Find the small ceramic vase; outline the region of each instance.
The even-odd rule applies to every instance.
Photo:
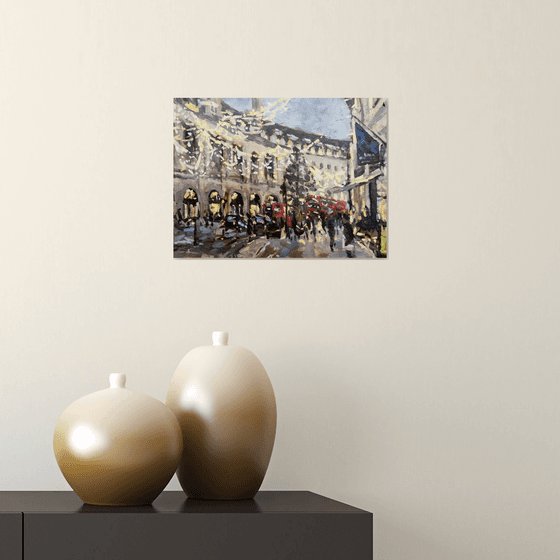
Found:
[[[272,384],[262,364],[254,354],[245,348],[228,346],[228,332],[213,332],[213,346],[198,347],[189,352],[180,363],[171,381],[167,396],[166,403],[175,413],[181,426],[183,437],[183,456],[177,473],[180,484],[189,498],[216,500],[237,500],[253,498],[262,484],[271,457],[276,431],[276,403]]]
[[[57,424],[54,435],[54,451],[59,468],[70,486],[86,504],[112,506],[149,505],[164,489],[172,477],[181,459],[182,445],[181,429],[173,412],[158,399],[125,388],[126,375],[119,373],[110,375],[110,388],[93,393],[78,399],[63,412]]]

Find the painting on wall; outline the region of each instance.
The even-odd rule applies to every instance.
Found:
[[[387,99],[379,98],[175,98],[173,135],[174,155],[174,258],[385,258],[387,254]]]

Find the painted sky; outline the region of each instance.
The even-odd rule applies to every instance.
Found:
[[[281,124],[301,129],[305,131],[321,134],[331,138],[348,140],[350,133],[350,112],[343,98],[291,98],[284,113],[277,113],[275,121]],[[251,98],[224,98],[225,102],[239,111],[245,111],[251,108]],[[265,105],[274,102],[278,98],[262,98]]]

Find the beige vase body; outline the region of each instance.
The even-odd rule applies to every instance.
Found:
[[[77,400],[64,411],[57,424],[53,440],[55,456],[60,470],[71,487],[86,504],[116,506],[148,505],[161,493],[172,477],[181,459],[182,445],[181,429],[173,412],[159,400],[139,392],[125,389],[125,374],[110,374],[110,388],[93,393]]]
[[[276,431],[276,402],[271,382],[262,364],[254,354],[245,348],[227,346],[228,334],[216,331],[213,335],[214,345],[196,348],[187,354],[179,364],[171,381],[167,396],[166,403],[177,416],[183,435],[183,456],[177,473],[180,484],[189,498],[215,500],[236,500],[253,498],[262,484],[271,457]]]

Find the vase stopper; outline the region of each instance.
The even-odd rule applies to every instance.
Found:
[[[122,373],[113,373],[109,375],[110,388],[125,388],[126,380],[126,374]]]
[[[216,346],[227,346],[228,344],[229,335],[228,332],[222,331],[215,331],[212,333],[212,337],[213,345]]]

